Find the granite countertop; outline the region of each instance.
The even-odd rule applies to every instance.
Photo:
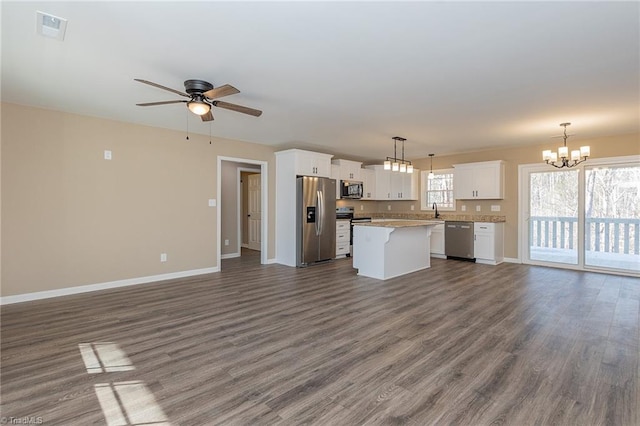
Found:
[[[386,227],[392,228],[415,227],[433,225],[431,226],[437,225],[445,223],[441,220],[389,220],[388,221],[378,222],[368,222],[354,223],[354,226]]]
[[[357,212],[355,215],[356,218],[363,217],[370,217],[373,219],[400,220],[422,221],[426,220],[453,221],[488,222],[489,223],[502,223],[506,222],[506,217],[497,215],[478,215],[466,214],[446,213],[440,214],[439,218],[435,220],[433,213],[399,213]]]

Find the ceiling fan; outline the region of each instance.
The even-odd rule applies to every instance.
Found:
[[[215,88],[211,83],[201,80],[186,80],[184,83],[186,93],[152,82],[141,79],[133,79],[136,81],[156,87],[189,98],[189,100],[178,100],[142,103],[138,103],[137,106],[152,106],[179,103],[186,103],[189,110],[197,115],[201,116],[202,121],[213,121],[214,118],[210,108],[213,106],[230,110],[258,117],[262,114],[262,111],[255,109],[235,104],[217,100],[214,99],[234,94],[241,92],[231,85],[226,84]]]

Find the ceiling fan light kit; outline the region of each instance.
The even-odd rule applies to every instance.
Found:
[[[188,100],[178,100],[142,103],[136,104],[139,106],[153,106],[180,103],[186,103],[189,110],[195,114],[200,116],[203,121],[213,121],[214,119],[211,109],[213,106],[238,112],[258,117],[262,114],[262,111],[244,106],[216,100],[218,98],[234,94],[241,93],[237,88],[227,84],[215,88],[212,84],[206,81],[193,79],[187,80],[184,83],[186,93],[149,81],[141,79],[133,79],[136,81],[162,89],[190,99]]]
[[[587,160],[590,155],[590,146],[583,146],[578,150],[571,150],[571,155],[569,158],[569,150],[566,144],[567,138],[572,135],[567,135],[566,130],[567,126],[571,125],[571,122],[566,122],[559,125],[564,128],[563,138],[564,142],[563,146],[559,147],[557,153],[550,150],[543,150],[542,154],[544,162],[557,168],[561,168],[565,167],[570,168],[575,166]],[[560,158],[560,165],[556,164],[558,162],[558,158]]]
[[[210,105],[203,101],[201,95],[196,95],[193,100],[186,103],[190,111],[197,115],[201,116],[205,114],[210,111],[211,107]]]

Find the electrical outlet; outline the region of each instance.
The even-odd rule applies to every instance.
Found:
[[[167,260],[167,254],[165,253],[161,253],[160,257],[160,261],[162,262],[166,262]]]
[[[364,205],[360,205],[360,210],[363,211],[364,209]]]
[[[227,246],[229,245],[229,240],[227,239],[224,240],[224,245]]]
[[[481,207],[480,205],[476,205],[476,212],[480,212],[481,211]]]
[[[107,160],[111,160],[112,158],[112,151],[108,150],[105,150],[104,153],[104,159]]]
[[[216,207],[216,199],[209,199],[208,202],[208,206],[211,207]]]
[[[501,206],[499,205],[491,205],[491,211],[495,212],[499,212],[501,210]]]
[[[410,210],[413,211],[415,210],[415,206],[413,205],[411,205]]]
[[[466,210],[466,205],[462,205],[461,207],[461,211],[465,212],[467,209]]]
[[[387,210],[390,211],[391,209],[391,205],[387,205]]]

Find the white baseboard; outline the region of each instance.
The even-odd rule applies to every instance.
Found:
[[[95,284],[85,285],[52,290],[0,297],[0,305],[11,304],[63,296],[89,292],[128,286],[153,282],[199,275],[218,272],[220,267],[207,268],[177,272],[150,276],[120,280]]]
[[[270,258],[272,259],[267,259],[265,264],[274,264],[278,263],[276,258]]]
[[[237,252],[238,253],[233,253],[223,254],[219,257],[222,259],[227,259],[239,257],[241,256],[241,253]]]
[[[520,259],[518,258],[511,258],[505,257],[504,260],[504,262],[509,263],[513,263],[520,264],[522,263]]]

